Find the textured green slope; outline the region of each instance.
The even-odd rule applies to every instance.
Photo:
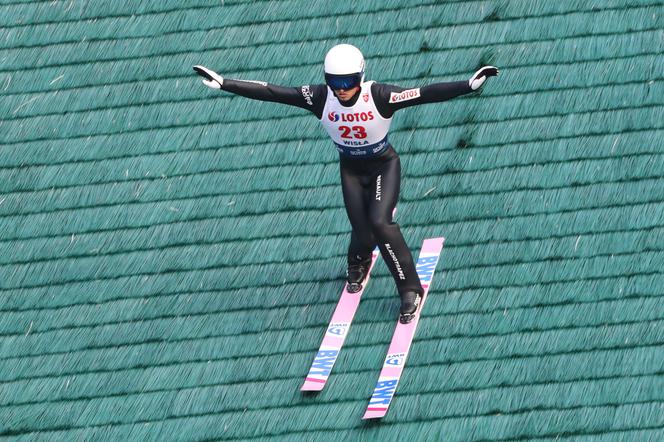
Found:
[[[0,3],[0,437],[10,440],[329,440],[333,439],[658,441],[664,439],[664,95],[662,76],[664,4],[656,0],[559,1],[453,1],[375,0],[359,2],[251,1],[79,2],[11,1]],[[384,357],[398,309],[394,282],[380,261],[325,392],[304,396],[298,391],[336,302],[342,284],[349,228],[339,190],[337,156],[314,118],[297,109],[217,93],[202,86],[190,66],[204,63],[226,76],[295,85],[321,81],[321,62],[327,49],[340,40],[358,45],[367,57],[369,79],[409,86],[467,78],[483,63],[501,67],[501,77],[489,80],[481,92],[443,104],[421,106],[396,114],[390,139],[402,156],[403,174],[398,220],[415,253],[425,236],[447,237],[436,277],[397,396],[383,422],[367,425],[360,420]]]

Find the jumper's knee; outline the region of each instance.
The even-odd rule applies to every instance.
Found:
[[[390,236],[391,231],[398,228],[398,224],[394,223],[389,219],[383,218],[374,218],[372,217],[370,221],[372,232],[376,238],[385,238]]]

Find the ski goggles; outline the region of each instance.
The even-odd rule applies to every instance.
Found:
[[[360,85],[362,80],[363,73],[359,72],[354,74],[344,75],[325,74],[326,84],[333,90],[348,90]]]

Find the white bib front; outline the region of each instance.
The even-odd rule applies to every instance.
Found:
[[[376,107],[371,92],[373,81],[361,83],[360,96],[352,107],[342,106],[338,99],[329,87],[326,101],[321,120],[323,126],[332,139],[341,154],[354,157],[366,157],[380,154],[388,147],[387,136],[392,118],[386,119],[381,116]]]

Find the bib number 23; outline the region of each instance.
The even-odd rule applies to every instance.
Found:
[[[338,129],[342,131],[341,138],[351,139],[353,138],[358,139],[362,139],[367,137],[366,129],[362,126],[351,126],[353,127],[345,126],[339,126]]]

